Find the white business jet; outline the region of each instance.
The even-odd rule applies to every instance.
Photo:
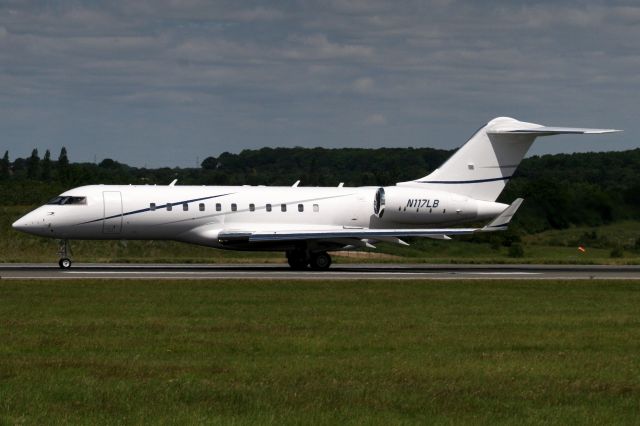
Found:
[[[290,266],[295,269],[328,269],[331,263],[330,251],[373,246],[377,241],[405,244],[402,237],[424,237],[449,240],[451,236],[504,230],[522,202],[520,198],[509,205],[495,202],[536,137],[563,134],[609,133],[617,130],[551,127],[501,117],[492,120],[480,129],[440,167],[425,177],[384,187],[299,187],[297,182],[291,187],[235,186],[176,186],[175,181],[167,186],[133,185],[94,185],[78,187],[65,192],[13,223],[13,228],[32,234],[61,239],[59,267],[70,268],[71,262],[68,241],[74,239],[97,240],[171,240],[223,249],[284,251]],[[487,224],[480,227],[454,227],[459,224],[487,220]]]

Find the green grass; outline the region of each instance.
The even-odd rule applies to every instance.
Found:
[[[597,239],[584,241],[584,235],[593,233],[594,229],[585,227],[551,231],[523,236],[524,257],[513,258],[508,256],[508,247],[491,248],[489,244],[472,243],[463,237],[448,241],[439,241],[427,239],[413,239],[409,247],[381,243],[370,253],[385,253],[399,256],[391,259],[380,258],[373,255],[369,257],[335,257],[337,263],[367,262],[452,263],[536,263],[559,264],[640,264],[640,251],[631,249],[640,235],[640,223],[629,221],[596,228]],[[242,252],[221,250],[168,241],[71,241],[75,262],[168,262],[191,263],[285,263],[285,258],[282,253],[262,252]],[[57,242],[52,239],[37,237],[18,232],[11,228],[11,223],[31,209],[27,207],[0,207],[0,262],[57,262]],[[613,246],[626,247],[621,258],[611,258],[610,253]],[[582,253],[577,250],[579,243],[587,247],[586,253]]]
[[[600,247],[610,247],[615,245],[626,246],[634,246],[636,241],[640,238],[640,223],[637,221],[621,221],[612,224],[604,225],[597,227],[572,227],[560,230],[550,230],[525,237],[525,242],[529,244],[574,247],[580,244],[597,248]]]
[[[488,244],[473,243],[465,241],[426,241],[414,240],[409,247],[401,247],[379,244],[378,248],[382,251],[401,257],[400,262],[468,264],[636,264],[640,263],[640,256],[636,253],[628,251],[623,258],[610,258],[610,249],[588,247],[586,252],[582,253],[574,247],[528,244],[523,244],[524,252],[524,257],[509,257],[508,252],[508,247],[500,247],[496,250],[491,248]],[[378,261],[372,257],[371,261]],[[395,258],[390,262],[396,262]]]
[[[378,281],[289,282],[267,281],[103,281],[0,282],[0,423],[15,424],[71,423],[78,424],[166,423],[171,424],[402,424],[637,424],[640,407],[640,282],[620,281],[466,281],[462,282]]]

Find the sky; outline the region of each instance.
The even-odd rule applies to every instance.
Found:
[[[264,147],[430,147],[452,149],[464,143],[479,126],[500,115],[548,125],[624,129],[624,133],[600,136],[562,136],[538,139],[530,154],[631,149],[640,146],[640,3],[634,1],[530,1],[508,0],[467,1],[445,0],[391,1],[365,0],[289,1],[127,0],[62,1],[0,0],[0,151],[9,150],[11,159],[50,149],[54,159],[65,145],[72,161],[91,161],[109,158],[135,166],[195,166],[208,156]]]

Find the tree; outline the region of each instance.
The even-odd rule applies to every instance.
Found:
[[[102,160],[98,166],[98,167],[108,169],[116,169],[120,168],[120,163],[112,159],[107,158],[103,160]]]
[[[31,155],[27,161],[27,177],[30,179],[36,179],[39,177],[40,161],[37,149],[33,149]]]
[[[201,164],[201,167],[206,170],[215,170],[218,166],[218,160],[214,157],[206,157]]]
[[[0,161],[0,179],[8,179],[10,175],[10,168],[9,155],[8,151],[5,151],[5,153],[3,157]]]
[[[50,182],[51,180],[51,155],[49,150],[47,149],[41,163],[41,178],[43,181]]]
[[[68,159],[66,147],[63,146],[60,153],[57,164],[58,174],[58,179],[63,182],[68,180],[69,176],[69,159]]]

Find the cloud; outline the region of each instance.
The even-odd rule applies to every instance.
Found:
[[[356,92],[363,93],[367,93],[371,91],[374,87],[374,81],[372,78],[366,77],[356,79],[353,83],[353,87]]]
[[[240,21],[248,22],[267,21],[275,21],[283,19],[285,15],[282,11],[260,7],[255,7],[257,8],[241,10],[232,12],[229,16],[236,19]]]
[[[366,1],[362,0],[280,3],[191,0],[115,0],[108,2],[70,2],[6,1],[0,7],[0,123],[8,149],[21,149],[25,144],[64,143],[92,158],[95,147],[85,141],[109,136],[132,145],[131,162],[147,161],[148,149],[136,151],[138,144],[158,144],[151,152],[162,163],[187,160],[170,158],[162,161],[162,145],[172,143],[174,128],[185,151],[211,155],[233,148],[269,145],[379,146],[391,143],[406,146],[424,143],[422,135],[433,135],[432,143],[451,148],[466,136],[467,129],[496,115],[510,115],[557,124],[590,124],[595,117],[608,126],[625,128],[629,147],[640,134],[633,131],[640,80],[637,71],[640,58],[636,44],[640,37],[640,8],[631,2],[614,0],[606,4],[574,0],[550,2],[443,0]],[[84,137],[79,134],[78,122],[87,123]],[[460,126],[462,137],[454,134]]]
[[[379,113],[375,113],[370,115],[363,121],[367,125],[371,125],[375,126],[388,124],[386,119],[385,116]]]
[[[355,44],[330,42],[325,34],[316,34],[302,37],[291,37],[295,47],[284,50],[284,56],[289,59],[306,60],[314,60],[343,59],[352,60],[369,58],[373,55],[374,51],[373,47]]]

